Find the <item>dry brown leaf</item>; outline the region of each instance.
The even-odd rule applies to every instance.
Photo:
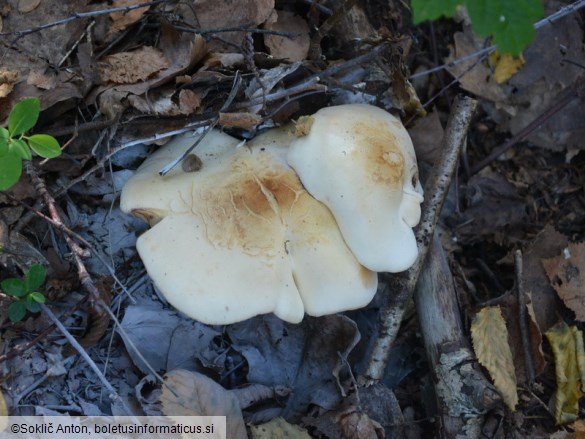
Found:
[[[250,131],[254,129],[262,121],[262,117],[256,114],[248,113],[219,113],[219,125],[225,128],[239,128]]]
[[[271,421],[257,426],[252,426],[250,427],[253,439],[311,439],[311,437],[307,432],[307,431],[295,425],[289,423],[282,418],[276,418]]]
[[[164,384],[161,396],[162,410],[164,414],[170,417],[177,416],[226,416],[227,426],[227,437],[237,439],[247,439],[246,430],[241,411],[237,398],[219,384],[202,374],[183,370],[175,370],[167,373],[165,377]]]
[[[186,23],[196,28],[206,30],[224,28],[234,28],[239,27],[254,28],[265,22],[270,16],[274,8],[274,0],[240,0],[236,2],[232,0],[199,0],[195,2],[180,2],[177,8],[177,12],[182,15]],[[223,40],[240,46],[245,35],[243,32],[225,32],[220,34]],[[210,44],[214,45],[218,42],[211,42]]]
[[[518,401],[517,386],[512,354],[508,341],[508,332],[501,311],[499,307],[484,307],[475,317],[471,326],[471,331],[474,350],[479,361],[488,371],[494,382],[495,386],[501,394],[507,406],[513,411]]]
[[[443,128],[440,120],[438,111],[433,111],[426,116],[417,120],[415,125],[408,130],[413,142],[416,152],[417,159],[433,164],[441,152],[441,145],[439,141],[443,136]]]
[[[341,427],[343,438],[352,439],[383,439],[385,435],[383,427],[377,422],[371,419],[367,414],[360,412],[354,408],[351,408],[337,415],[337,419]]]
[[[227,68],[231,68],[243,64],[245,60],[243,54],[239,53],[219,53],[215,52],[205,59],[203,70],[208,69]]]
[[[125,29],[140,20],[148,10],[148,7],[130,10],[126,12],[114,12],[109,15],[112,22],[112,24],[108,30],[108,37],[110,37]],[[118,8],[136,5],[144,2],[144,0],[115,0],[112,5],[113,8]]]
[[[548,259],[544,259],[542,263],[552,286],[563,301],[565,305],[575,313],[576,320],[583,322],[585,321],[585,243],[579,243],[577,244],[569,243],[564,252],[556,257]]]
[[[54,89],[57,85],[57,77],[53,75],[46,75],[38,71],[33,71],[29,72],[27,79],[27,83],[43,90],[47,90]]]
[[[160,50],[149,46],[145,46],[132,52],[123,52],[114,54],[107,57],[103,60],[99,67],[99,74],[101,81],[105,83],[126,84],[132,84],[146,80],[152,77],[157,73],[169,66],[169,61]]]
[[[12,91],[15,84],[18,80],[20,75],[18,71],[5,69],[0,67],[0,98],[6,97]]]
[[[27,13],[32,11],[38,7],[41,2],[41,0],[19,0],[18,5],[18,11],[22,13]]]
[[[269,23],[264,27],[273,31],[294,33],[299,35],[292,38],[277,35],[265,34],[264,41],[271,54],[277,58],[288,59],[291,61],[302,61],[307,58],[310,42],[309,31],[309,27],[306,21],[301,17],[291,12],[285,11],[276,11],[277,15],[277,19],[274,23]]]

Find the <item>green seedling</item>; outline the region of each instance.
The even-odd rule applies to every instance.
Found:
[[[6,190],[17,183],[22,173],[22,160],[32,160],[32,152],[44,158],[53,158],[62,154],[58,141],[52,136],[45,134],[36,134],[28,136],[24,134],[32,129],[37,122],[40,112],[40,101],[36,98],[29,98],[21,101],[15,105],[9,115],[7,128],[0,127],[0,190]]]
[[[534,38],[534,23],[544,15],[542,0],[412,0],[413,18],[414,24],[429,20],[434,20],[442,16],[447,17],[453,17],[458,6],[466,6],[474,32],[481,37],[487,37],[492,36],[499,52],[518,56]]]
[[[37,291],[45,282],[46,273],[44,267],[39,264],[34,264],[29,269],[25,275],[24,279],[10,278],[3,280],[0,284],[1,290],[7,295],[12,296],[15,300],[9,307],[9,317],[12,322],[17,322],[22,320],[28,311],[35,313],[41,310],[41,304],[45,303],[45,296],[41,293]]]

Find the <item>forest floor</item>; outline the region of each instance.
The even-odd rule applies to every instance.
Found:
[[[57,2],[53,0],[8,0],[0,5],[0,122],[4,127],[12,107],[24,98],[38,97],[42,111],[34,132],[54,135],[63,147],[62,156],[46,161],[35,156],[16,186],[0,194],[0,281],[23,277],[33,263],[44,265],[48,277],[41,289],[48,309],[64,324],[64,330],[57,329],[48,312],[29,313],[19,322],[9,320],[9,307],[15,300],[0,291],[0,415],[227,415],[229,437],[289,437],[347,438],[450,436],[444,416],[479,419],[479,428],[468,437],[585,438],[584,414],[585,360],[583,337],[585,314],[585,195],[584,14],[582,8],[540,28],[520,62],[486,53],[489,42],[475,36],[464,15],[414,27],[406,3],[376,0],[344,11],[339,2],[249,0],[200,2],[155,1],[138,8],[139,0]],[[436,229],[447,258],[464,339],[480,360],[478,368],[504,397],[481,413],[448,413],[435,393],[436,371],[429,363],[415,307],[408,307],[380,385],[364,388],[357,383],[375,336],[388,275],[381,273],[378,294],[367,308],[289,324],[269,314],[224,327],[204,325],[179,313],[156,291],[135,249],[136,239],[149,227],[142,221],[119,210],[120,191],[143,160],[173,135],[214,124],[239,139],[250,139],[266,128],[281,125],[329,105],[370,102],[401,117],[413,140],[423,182],[441,155],[441,139],[457,95],[470,95],[479,102]],[[81,355],[67,342],[64,331],[76,337],[86,355]],[[546,16],[568,4],[545,0]],[[180,405],[166,389],[182,390]],[[102,370],[101,380],[89,366]]]

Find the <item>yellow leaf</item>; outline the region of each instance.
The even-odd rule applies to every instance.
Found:
[[[494,382],[495,386],[502,396],[507,406],[513,411],[518,401],[515,372],[512,354],[508,340],[508,333],[505,322],[499,307],[485,307],[475,317],[471,326],[471,330],[473,345],[478,360],[488,371]]]
[[[289,423],[282,418],[276,418],[269,422],[258,426],[251,426],[252,439],[311,439],[311,437],[307,432],[307,431],[299,427]]]
[[[495,50],[489,57],[491,63],[494,68],[493,79],[499,84],[506,82],[515,74],[519,71],[525,62],[521,54],[518,58],[514,58],[511,54],[501,54]]]
[[[4,431],[4,430],[7,426],[8,422],[7,418],[8,416],[8,412],[7,405],[3,396],[2,392],[0,390],[0,432]]]
[[[583,333],[574,326],[569,326],[562,322],[549,330],[545,334],[551,346],[555,361],[555,367],[557,386],[557,390],[555,396],[555,417],[557,424],[564,424],[577,420],[579,409],[579,400],[583,395],[580,386],[585,384],[585,355],[584,348]]]

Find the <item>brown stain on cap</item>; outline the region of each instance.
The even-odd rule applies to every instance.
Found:
[[[387,123],[379,122],[360,122],[355,124],[350,132],[355,146],[351,155],[352,159],[356,161],[356,166],[367,169],[372,180],[377,183],[382,183],[393,188],[402,188],[405,172],[405,159],[400,149],[397,144],[397,140],[394,134],[390,130]]]

